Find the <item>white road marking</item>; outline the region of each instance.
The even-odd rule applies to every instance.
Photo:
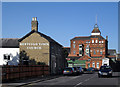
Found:
[[[82,82],[81,82],[74,86],[74,87],[78,87],[77,86],[82,84],[87,81],[95,77],[97,75],[92,76],[92,77],[87,79]]]

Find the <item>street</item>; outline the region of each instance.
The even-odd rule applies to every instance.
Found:
[[[120,74],[118,72],[114,72],[112,77],[106,77],[98,78],[98,77],[97,73],[91,74],[84,74],[76,76],[62,76],[58,78],[53,79],[40,82],[36,83],[32,83],[28,85],[27,85],[23,87],[36,86],[49,87],[47,86],[51,87],[56,86],[65,86],[78,87],[83,86],[81,87],[85,86],[84,87],[88,86],[89,87],[89,86],[94,87],[92,86],[97,87],[95,86],[100,87],[107,87],[105,86],[110,87],[117,87],[115,86],[119,87],[117,86],[120,85]]]

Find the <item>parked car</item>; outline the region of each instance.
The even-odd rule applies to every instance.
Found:
[[[94,73],[94,68],[93,67],[89,67],[86,72],[89,73]]]
[[[86,73],[87,69],[85,68],[81,68],[83,69],[83,73]]]
[[[78,75],[80,71],[79,71],[78,67],[73,67],[74,69],[74,75]]]
[[[112,76],[112,68],[109,66],[101,66],[99,72],[98,73],[98,77],[107,76],[113,77]]]
[[[100,70],[98,68],[94,68],[94,71],[98,72]]]
[[[79,71],[79,74],[82,74],[83,72],[83,71],[82,67],[77,67]]]
[[[74,68],[70,67],[66,67],[63,71],[63,75],[74,75],[75,71],[74,72]]]

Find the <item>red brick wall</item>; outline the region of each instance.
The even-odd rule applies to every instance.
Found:
[[[74,51],[76,51],[75,55],[76,57],[78,53],[79,55],[79,44],[83,44],[84,46],[84,56],[86,53],[85,54],[86,46],[89,45],[90,46],[90,50],[92,50],[92,52],[90,51],[91,58],[92,57],[102,57],[104,55],[105,57],[107,53],[106,52],[107,48],[106,44],[106,40],[104,39],[100,41],[104,41],[105,42],[100,44],[98,38],[90,38],[92,39],[90,40],[71,40],[71,51],[70,55],[74,55],[73,52]],[[73,41],[75,41],[75,48],[73,48]],[[101,49],[103,53],[101,56],[100,51]],[[98,43],[95,43],[95,40],[98,40]],[[86,43],[86,41],[90,41],[90,43]],[[94,39],[94,43],[92,43],[92,40]],[[96,53],[95,55],[94,53],[94,49]],[[96,51],[99,50],[99,52]]]

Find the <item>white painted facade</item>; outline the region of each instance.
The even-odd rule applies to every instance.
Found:
[[[102,67],[104,65],[108,65],[109,67],[109,58],[103,58],[102,61]]]
[[[19,48],[0,48],[0,65],[6,65],[8,61],[8,65],[18,65],[19,61]],[[4,55],[7,55],[5,56],[9,55],[10,57],[9,61],[8,59],[4,59]]]

